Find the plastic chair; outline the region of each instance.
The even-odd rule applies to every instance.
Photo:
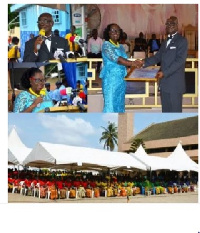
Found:
[[[66,192],[66,198],[69,199],[70,190],[67,189]]]
[[[13,186],[12,193],[14,193],[17,188],[18,190],[19,184],[19,182],[16,186],[14,182],[13,181]]]
[[[40,185],[38,182],[34,187],[33,191],[34,195],[35,198],[38,194],[39,199],[40,197]]]

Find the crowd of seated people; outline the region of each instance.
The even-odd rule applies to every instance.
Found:
[[[147,180],[150,179],[138,172],[133,176],[120,174],[111,174],[113,175],[103,174],[94,175],[91,173],[86,173],[82,172],[76,173],[72,173],[64,171],[55,171],[43,170],[35,171],[25,170],[19,171],[9,169],[8,174],[8,191],[22,193],[22,194],[43,197],[48,197],[52,199],[61,198],[70,198],[97,197],[102,196],[106,197],[123,196],[133,196],[137,194],[145,194],[145,191],[150,190],[152,194],[168,193],[181,192],[194,191],[194,186],[197,182],[197,175],[195,174],[189,179],[186,172],[180,178],[177,172],[171,172],[167,174],[162,172],[157,175],[156,172],[152,172],[151,182]]]

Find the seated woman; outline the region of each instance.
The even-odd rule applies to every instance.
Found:
[[[37,68],[31,68],[27,70],[26,70],[24,74],[22,75],[21,82],[22,87],[25,88],[25,91],[22,91],[16,98],[14,105],[14,110],[12,110],[16,113],[25,112],[23,113],[35,112],[39,112],[39,111],[44,109],[47,107],[52,107],[53,103],[48,93],[44,87],[45,81],[45,79],[41,70]]]

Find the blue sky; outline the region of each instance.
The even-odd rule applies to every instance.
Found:
[[[36,145],[37,142],[41,141],[45,142],[58,143],[77,146],[83,146],[95,148],[103,149],[103,143],[99,145],[99,139],[101,136],[102,130],[101,126],[106,127],[108,121],[115,122],[117,125],[118,118],[118,114],[107,114],[97,113],[77,114],[79,113],[71,114],[27,114],[12,114],[8,114],[9,121],[8,128],[9,133],[14,124],[21,139],[26,146],[32,148]],[[159,113],[135,113],[134,116],[134,134],[136,134],[151,124],[156,123],[168,121],[188,117],[195,116],[198,114],[194,113],[167,114]]]
[[[9,124],[8,125],[8,133],[12,128],[14,124],[18,134],[21,139],[26,146],[31,148],[35,146],[36,143],[40,141],[47,142],[64,144],[78,146],[83,146],[102,149],[103,145],[99,143],[99,139],[103,130],[100,126],[107,127],[108,121],[115,122],[117,123],[118,115],[116,114],[87,114],[70,114],[38,114],[31,113],[33,114],[9,114],[8,117]]]

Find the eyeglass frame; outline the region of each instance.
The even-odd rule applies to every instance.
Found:
[[[108,31],[113,34],[116,33],[116,34],[120,34],[121,32],[121,30],[111,29]]]
[[[45,83],[46,82],[46,78],[42,79],[38,79],[34,77],[29,78],[33,80],[35,80],[33,81],[37,84],[41,83]]]
[[[51,25],[55,22],[51,20],[43,19],[45,20],[38,20],[37,23],[41,25],[42,24],[47,24]],[[41,24],[41,22],[42,22],[42,23]]]

